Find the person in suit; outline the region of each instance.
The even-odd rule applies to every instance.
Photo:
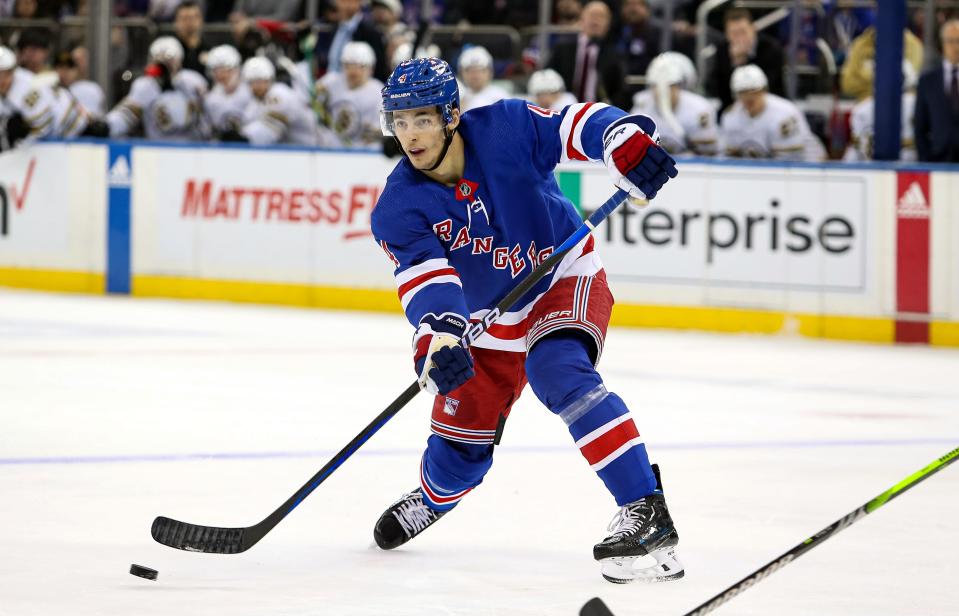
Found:
[[[916,148],[920,161],[941,162],[959,162],[959,19],[950,19],[940,27],[940,37],[942,48],[942,62],[926,72],[920,77],[917,91],[914,121]]]
[[[785,96],[782,73],[785,60],[782,48],[776,40],[757,33],[750,12],[744,8],[731,8],[724,15],[724,26],[725,40],[717,45],[712,68],[707,77],[704,85],[707,96],[719,98],[724,108],[734,103],[734,96],[730,88],[730,82],[733,71],[738,67],[752,64],[761,68],[768,81],[768,91],[779,96]]]
[[[622,107],[630,102],[624,100],[624,70],[615,46],[607,41],[612,15],[607,4],[599,0],[594,0],[584,5],[580,18],[580,31],[575,40],[560,42],[554,47],[549,66],[560,74],[565,82],[571,86],[570,92],[581,102],[603,101]]]
[[[390,72],[385,53],[385,45],[381,34],[374,24],[365,19],[362,9],[362,0],[336,0],[335,4],[337,9],[338,21],[337,27],[330,45],[327,58],[327,72],[341,71],[340,56],[345,45],[351,41],[359,41],[368,43],[372,48],[376,57],[376,61],[373,76],[382,81],[386,80]]]

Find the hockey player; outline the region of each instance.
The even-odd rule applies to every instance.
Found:
[[[371,76],[376,60],[373,48],[367,42],[355,41],[345,44],[341,56],[342,72],[330,72],[318,81],[316,91],[327,126],[335,132],[343,147],[352,148],[378,150],[382,149],[382,137],[379,123],[380,93],[383,83]]]
[[[467,350],[459,341],[471,320],[482,319],[501,298],[581,225],[581,219],[559,189],[552,171],[563,160],[604,160],[614,183],[635,198],[652,198],[676,171],[672,160],[655,142],[656,128],[647,117],[633,116],[601,103],[574,104],[557,113],[512,98],[460,114],[457,83],[446,61],[431,58],[404,62],[396,68],[383,89],[383,132],[396,138],[405,156],[390,175],[370,221],[374,237],[391,261],[402,307],[416,329],[413,340],[414,365],[422,387],[433,394],[432,432],[419,469],[419,486],[389,507],[375,524],[374,539],[381,549],[393,549],[412,539],[456,506],[479,483],[491,466],[494,440],[528,379],[534,394],[566,424],[577,446],[620,506],[609,535],[593,548],[607,580],[622,583],[638,579],[678,579],[684,572],[673,553],[679,540],[643,443],[624,401],[606,389],[595,367],[600,357],[613,300],[591,236],[585,239]],[[648,555],[653,567],[633,568],[639,558]]]
[[[463,111],[494,103],[508,97],[507,91],[491,82],[493,75],[493,59],[490,53],[482,46],[472,46],[465,49],[458,58],[459,75],[464,83],[462,98]]]
[[[768,81],[761,68],[755,65],[745,65],[734,70],[731,77],[731,89],[738,100],[724,112],[721,121],[721,138],[727,155],[734,157],[753,158],[768,158],[781,160],[820,161],[825,159],[825,148],[816,136],[812,133],[802,112],[795,104],[788,100],[768,92]]]
[[[851,142],[844,155],[843,160],[849,162],[868,161],[873,159],[873,152],[875,100],[870,96],[856,104],[851,111],[850,118]],[[904,60],[902,65],[903,77],[901,108],[901,116],[900,161],[917,161],[917,152],[915,146],[913,121],[916,97],[917,76],[914,68],[908,60]]]
[[[574,96],[567,91],[562,76],[554,70],[548,68],[534,72],[527,83],[527,90],[534,103],[540,107],[557,111],[561,111],[567,106],[578,102]]]
[[[220,45],[210,50],[206,58],[206,67],[215,85],[205,98],[204,107],[212,130],[217,134],[230,130],[237,131],[242,125],[244,111],[252,99],[252,95],[249,86],[240,79],[241,55],[232,45]]]
[[[221,139],[228,141],[243,141],[258,145],[264,145],[282,143],[315,146],[318,142],[317,124],[312,112],[303,100],[286,84],[275,82],[275,69],[270,60],[264,57],[252,57],[244,62],[241,73],[243,81],[249,85],[253,98],[244,112],[242,128],[238,131],[229,131],[221,135]]]
[[[8,48],[0,46],[0,121],[3,144],[0,149],[11,149],[25,139],[36,139],[44,137],[73,137],[86,134],[91,117],[68,90],[59,86],[56,73],[50,72],[38,75],[17,66],[15,53]]]
[[[207,91],[207,83],[203,76],[193,70],[181,69],[184,52],[178,40],[170,35],[157,38],[149,47],[150,64],[146,67],[144,75],[133,81],[129,94],[106,115],[111,137],[119,137],[131,135],[141,128],[148,139],[187,141],[206,139],[209,135],[209,128],[203,114],[203,99]]]
[[[713,156],[719,153],[719,136],[715,110],[710,102],[702,96],[683,89],[688,77],[684,72],[684,65],[675,58],[680,54],[672,52],[654,57],[646,72],[647,89],[634,94],[632,113],[645,115],[653,119],[659,129],[661,144],[671,155],[690,155]]]

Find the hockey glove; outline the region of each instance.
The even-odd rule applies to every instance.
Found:
[[[654,121],[648,117],[641,115],[629,115],[621,118],[611,124],[604,133],[604,161],[615,185],[637,199],[652,199],[669,179],[676,176],[677,172],[674,159],[658,144],[658,134]]]
[[[431,393],[445,395],[463,385],[466,381],[474,376],[473,361],[469,350],[460,344],[460,340],[467,328],[467,324],[463,318],[453,313],[444,313],[438,316],[429,312],[421,321],[414,338],[414,365],[421,387]]]
[[[232,127],[222,131],[218,134],[219,140],[223,142],[244,143],[248,143],[249,139],[238,130]]]
[[[6,135],[10,148],[16,147],[19,143],[30,135],[31,128],[20,112],[15,112],[7,118],[5,129]]]

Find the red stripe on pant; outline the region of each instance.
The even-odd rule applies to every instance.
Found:
[[[591,466],[601,461],[632,439],[639,437],[639,432],[632,419],[628,419],[614,427],[594,440],[580,448],[583,455]]]

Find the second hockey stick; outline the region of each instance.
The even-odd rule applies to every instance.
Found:
[[[246,551],[258,542],[292,511],[328,477],[420,392],[420,384],[415,381],[375,418],[308,481],[278,508],[259,523],[246,527],[214,527],[188,523],[161,516],[157,517],[152,524],[151,533],[155,541],[173,548],[202,553],[234,554]],[[481,320],[470,327],[464,337],[464,345],[469,346],[485,333],[493,323],[531,289],[583,239],[627,199],[629,195],[624,191],[618,191],[599,208],[543,262],[535,268],[490,311]]]
[[[889,489],[799,544],[687,613],[683,616],[702,616],[709,613],[754,585],[836,534],[952,463],[959,457],[959,448],[956,448],[920,470],[914,473]]]

